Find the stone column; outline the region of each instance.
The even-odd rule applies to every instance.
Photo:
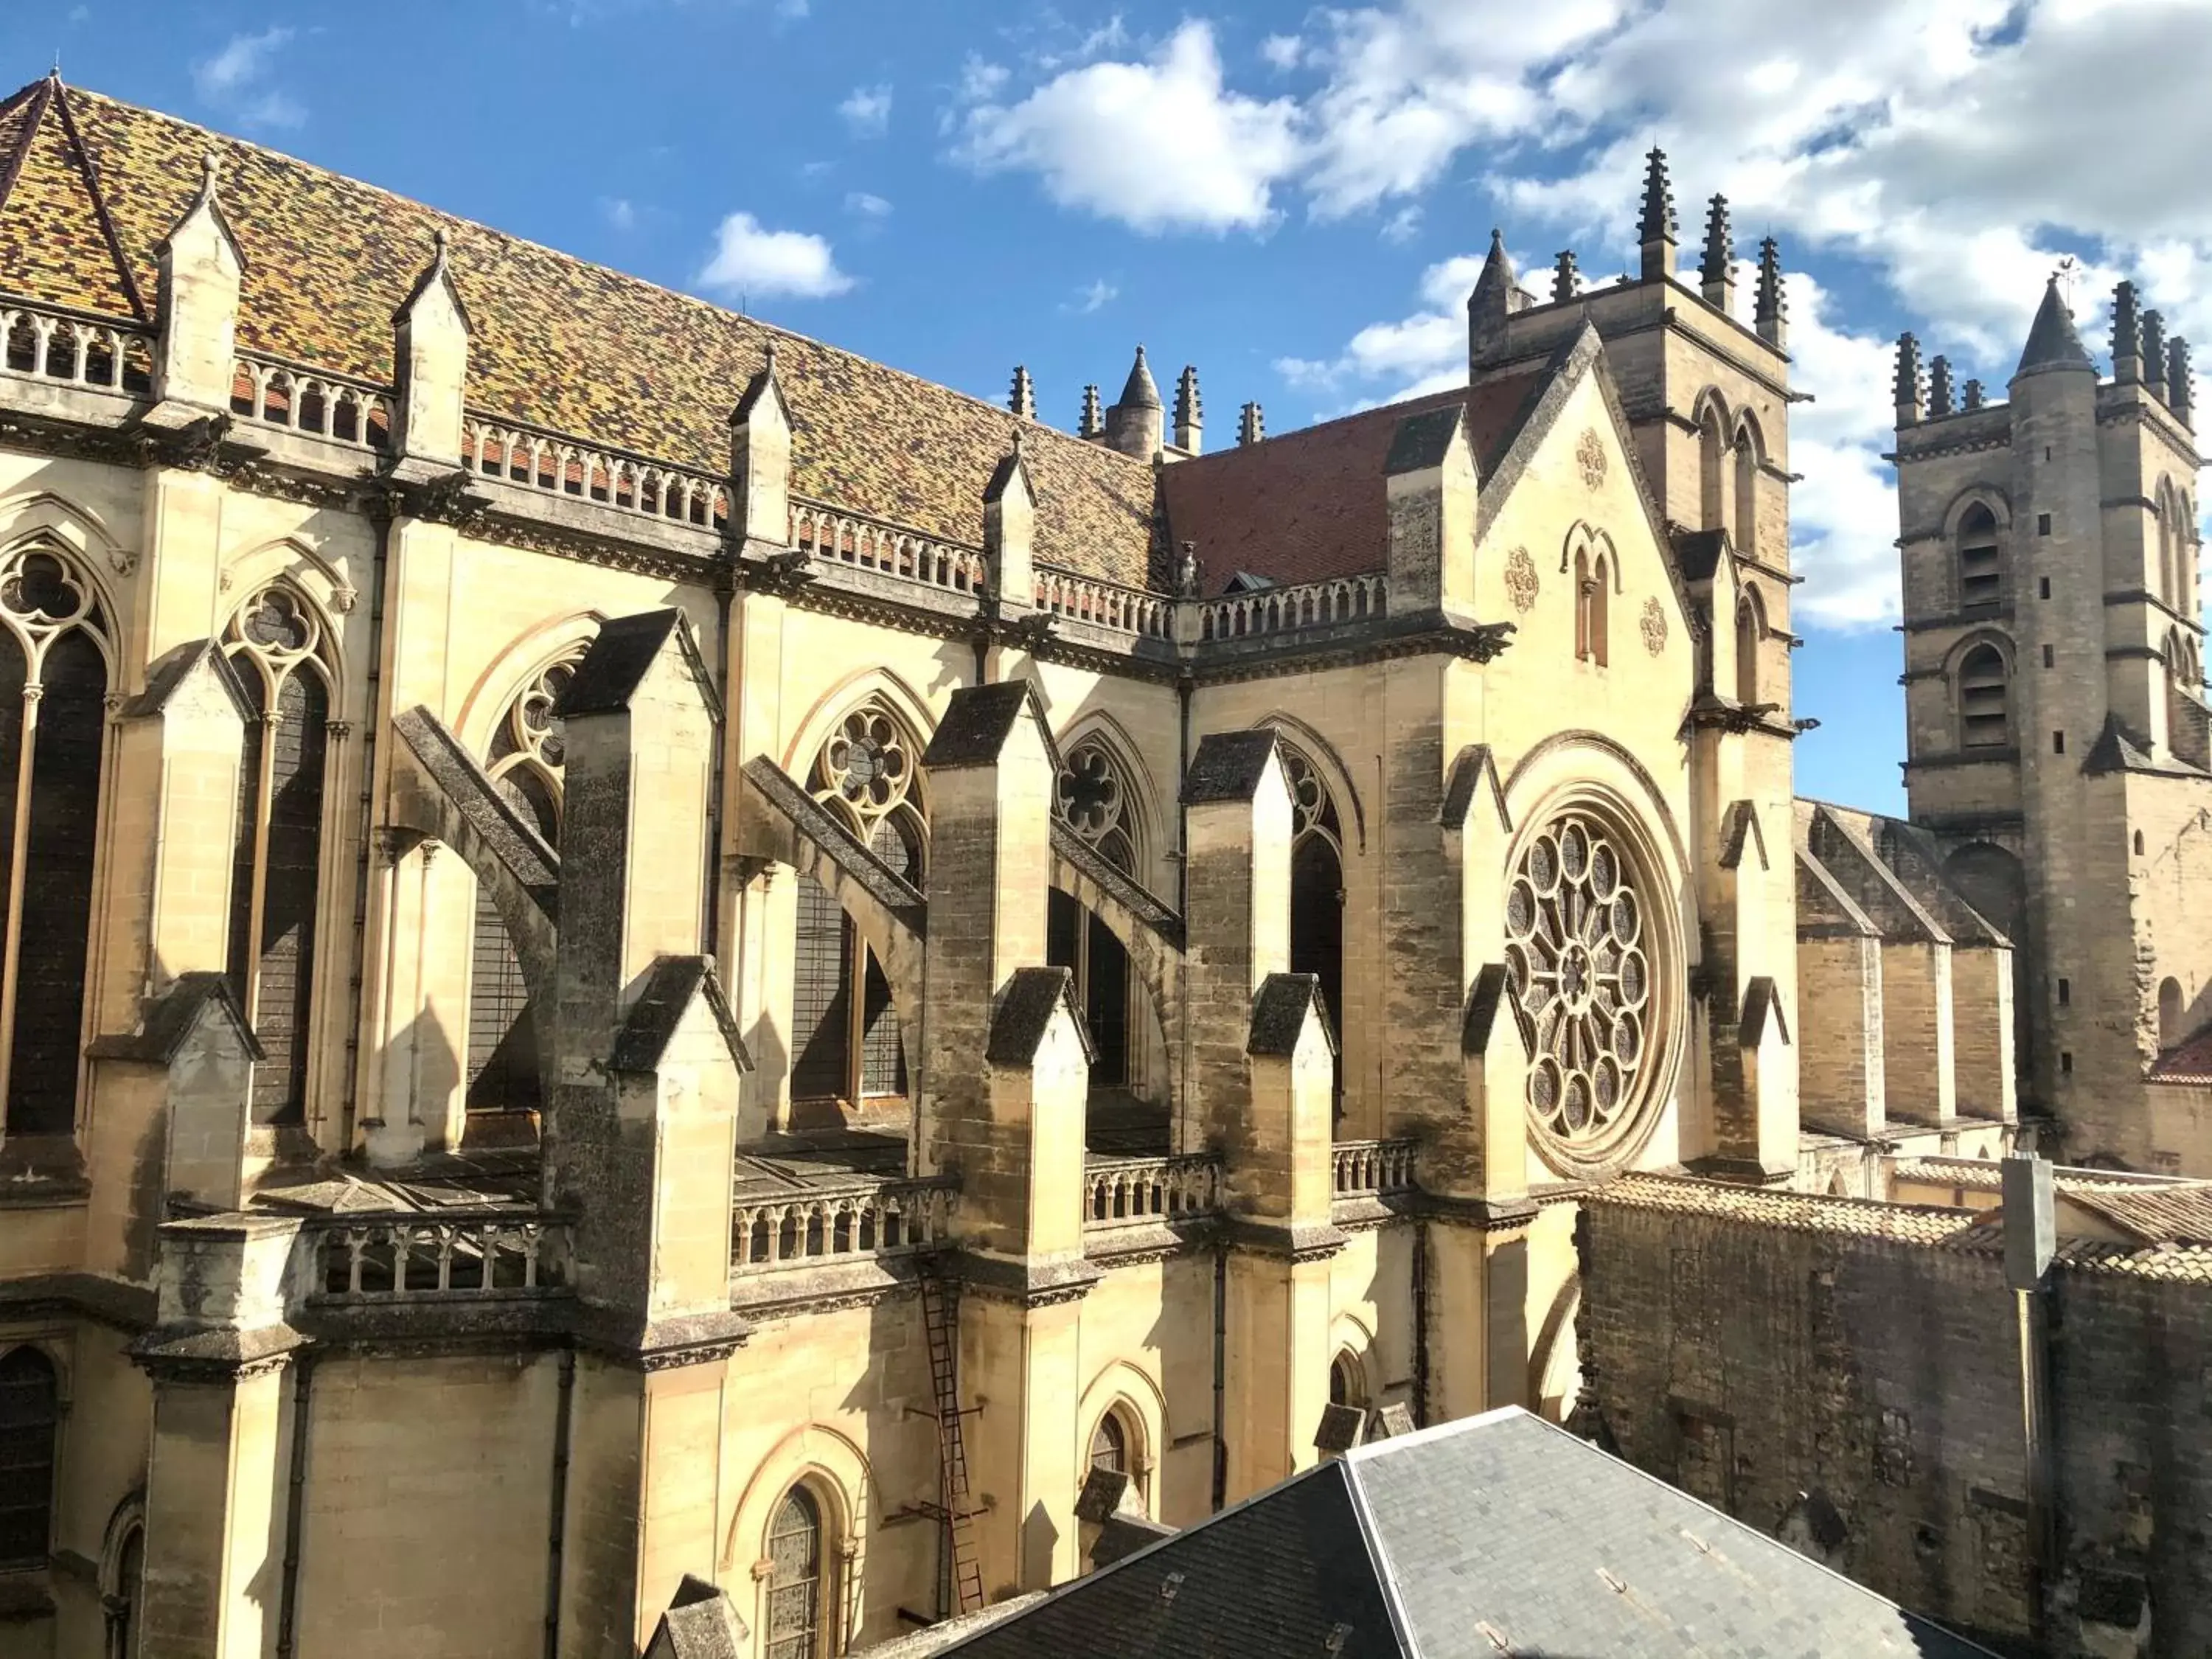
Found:
[[[154,1437],[148,1468],[146,1551],[140,1659],[264,1659],[274,1642],[283,1561],[292,1437],[301,1430],[289,1410],[291,1354],[301,1340],[285,1321],[298,1218],[232,1214],[167,1224],[161,1230],[159,1325],[134,1346],[134,1356],[154,1380]]]

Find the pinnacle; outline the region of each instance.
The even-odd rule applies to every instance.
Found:
[[[1137,347],[1133,364],[1117,404],[1117,407],[1160,408],[1161,402],[1158,388],[1149,368],[1145,348],[1140,343]]]
[[[1700,279],[1708,284],[1733,281],[1735,254],[1728,200],[1724,195],[1717,193],[1711,198]]]
[[[2054,276],[2049,280],[2015,374],[2050,369],[2094,369],[2060,292],[2057,276]]]
[[[1679,226],[1675,213],[1665,153],[1656,145],[1647,155],[1647,169],[1639,229],[1639,241],[1645,244],[1676,240]]]

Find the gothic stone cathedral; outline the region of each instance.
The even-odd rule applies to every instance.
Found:
[[[1104,1501],[1182,1524],[1365,1435],[1519,1401],[1559,1416],[1583,1389],[1577,1213],[1621,1182],[1891,1198],[1900,1164],[2002,1153],[2028,1111],[2069,1159],[2212,1173],[2212,1055],[2192,1045],[2212,965],[2180,896],[2211,860],[2186,352],[2124,300],[2117,381],[2100,383],[2054,295],[2004,404],[1899,375],[1911,823],[1793,799],[1787,307],[1773,243],[1741,299],[1723,202],[1691,274],[1655,151],[1636,279],[1585,289],[1569,254],[1539,300],[1495,246],[1471,298],[1465,386],[1277,436],[1247,404],[1233,444],[1206,450],[1194,371],[1164,406],[1141,350],[1118,401],[1054,430],[1019,372],[1006,410],[52,78],[0,106],[0,1646],[50,1656],[629,1656],[688,1572],[726,1588],[761,1659],[817,1659],[1083,1570]]]

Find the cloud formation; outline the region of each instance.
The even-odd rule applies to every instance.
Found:
[[[836,267],[830,242],[814,234],[766,228],[750,212],[730,213],[720,225],[714,252],[696,279],[702,288],[745,302],[766,297],[824,298],[843,294],[854,287],[853,279]]]
[[[248,130],[295,128],[303,125],[308,113],[304,104],[285,89],[268,85],[277,54],[295,36],[294,29],[275,25],[258,33],[234,34],[218,52],[191,64],[194,87],[201,99]]]
[[[855,137],[882,137],[888,131],[893,103],[893,88],[889,83],[871,88],[856,88],[838,105],[838,114]]]

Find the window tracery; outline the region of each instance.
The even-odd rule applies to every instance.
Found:
[[[1072,969],[1076,977],[1076,993],[1097,1051],[1091,1075],[1094,1088],[1110,1089],[1127,1085],[1136,1068],[1131,1053],[1134,1031],[1130,1012],[1134,1003],[1131,964],[1126,949],[1109,927],[1068,894],[1054,889],[1048,897],[1047,962]],[[1110,865],[1133,878],[1139,873],[1139,854],[1133,805],[1135,796],[1126,771],[1105,739],[1092,735],[1069,749],[1056,786],[1055,807],[1060,818]]]
[[[257,1122],[296,1121],[303,1115],[311,1053],[311,1009],[332,681],[322,621],[298,592],[280,580],[255,591],[232,617],[223,644],[250,708],[240,765],[239,833],[234,859],[228,970],[243,1009],[268,1057],[254,1069],[252,1109]]]
[[[109,680],[108,624],[92,585],[58,549],[35,543],[0,558],[0,1095],[8,1133],[68,1135],[74,1129],[81,1059],[100,790]],[[26,915],[26,895],[37,893],[37,916]]]
[[[766,1650],[769,1659],[817,1659],[830,1650],[833,1602],[830,1586],[831,1556],[823,1504],[804,1483],[793,1487],[774,1514],[767,1541],[768,1580]]]
[[[1057,802],[1060,817],[1079,837],[1097,849],[1115,867],[1133,875],[1136,872],[1136,848],[1129,809],[1131,791],[1121,767],[1104,742],[1094,738],[1080,742],[1070,751],[1058,782]]]
[[[1533,838],[1516,865],[1506,897],[1506,968],[1522,1036],[1531,1055],[1526,1095],[1533,1128],[1550,1151],[1576,1163],[1599,1158],[1631,1131],[1649,1090],[1654,975],[1647,939],[1647,904],[1633,860],[1614,835],[1589,813],[1572,810],[1556,817]]]
[[[1293,816],[1291,870],[1291,971],[1316,975],[1332,1027],[1341,1035],[1344,878],[1342,824],[1338,805],[1324,778],[1310,757],[1278,734],[1278,753],[1291,797]],[[1336,1079],[1340,1093],[1341,1064],[1340,1056]]]

